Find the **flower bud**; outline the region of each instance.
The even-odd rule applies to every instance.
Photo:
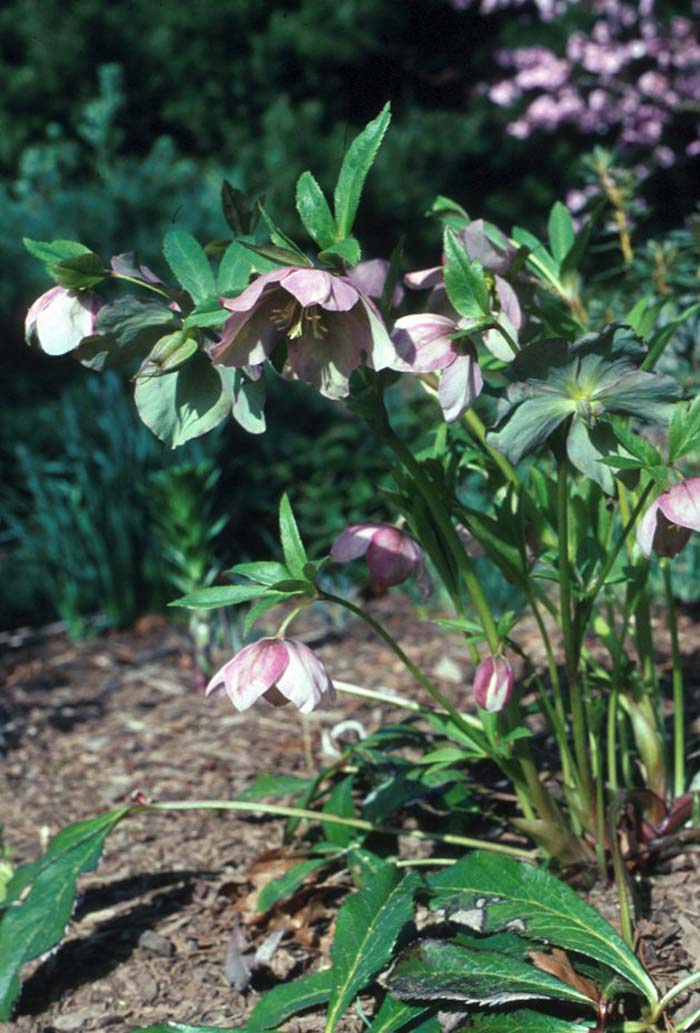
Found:
[[[382,589],[400,584],[412,577],[417,577],[419,590],[428,593],[430,586],[430,581],[426,568],[424,555],[419,545],[406,533],[390,524],[366,522],[349,526],[336,540],[331,549],[331,559],[344,564],[365,554],[371,583],[374,587]]]
[[[507,704],[511,696],[514,682],[514,675],[511,665],[503,656],[488,656],[479,663],[474,676],[473,689],[475,702],[480,708],[494,712],[500,712]]]

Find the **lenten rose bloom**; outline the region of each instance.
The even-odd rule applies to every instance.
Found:
[[[447,422],[455,421],[473,404],[483,388],[483,379],[478,365],[474,346],[464,337],[455,340],[453,335],[459,332],[460,326],[449,318],[437,314],[426,313],[398,318],[394,326],[393,339],[398,358],[390,365],[396,371],[418,373],[439,372],[438,398]]]
[[[284,706],[290,701],[303,713],[309,713],[321,704],[325,696],[331,701],[335,701],[335,691],[330,678],[317,655],[303,643],[292,639],[264,638],[243,648],[212,677],[206,689],[206,695],[225,693],[238,711],[245,711],[262,696],[274,706]]]
[[[692,478],[675,485],[661,495],[653,502],[640,521],[637,528],[637,541],[644,556],[648,558],[653,551],[662,556],[671,557],[676,555],[685,547],[692,531],[700,531],[700,478]]]
[[[250,367],[262,364],[279,343],[286,343],[289,369],[292,376],[313,385],[325,396],[336,399],[348,396],[350,375],[362,362],[364,354],[370,369],[379,370],[389,367],[396,355],[392,341],[373,302],[346,277],[315,268],[290,266],[277,269],[260,276],[236,298],[221,298],[221,304],[232,313],[223,326],[221,340],[209,350],[213,363],[237,367]]]
[[[501,656],[489,656],[480,662],[476,670],[473,685],[474,700],[478,706],[492,712],[498,712],[504,709],[511,697],[514,680],[514,672],[508,660]]]
[[[419,590],[426,595],[431,586],[422,549],[408,534],[391,524],[376,522],[365,522],[348,526],[334,542],[330,552],[331,558],[338,563],[346,563],[365,555],[372,585],[378,588],[386,588],[400,584],[412,577],[416,577]]]
[[[95,331],[95,318],[102,304],[95,294],[88,291],[67,290],[59,285],[43,293],[31,306],[27,313],[25,321],[25,340],[30,344],[36,340],[41,350],[50,355],[56,356],[65,354],[77,348],[83,339],[92,335]]]

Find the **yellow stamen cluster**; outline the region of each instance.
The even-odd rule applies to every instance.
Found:
[[[270,317],[275,327],[291,340],[298,338],[304,333],[305,329],[310,329],[314,338],[321,339],[326,336],[326,329],[322,321],[322,313],[315,304],[304,309],[296,299],[292,298],[282,307],[272,310]]]

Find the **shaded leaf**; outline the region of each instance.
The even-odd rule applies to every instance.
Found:
[[[335,221],[322,189],[313,175],[310,171],[306,171],[298,179],[296,189],[296,207],[302,222],[308,233],[321,249],[331,247],[337,237]]]
[[[229,318],[230,314],[227,310],[223,309],[219,301],[218,295],[210,295],[197,305],[186,317],[183,324],[185,328],[196,327],[219,327]]]
[[[253,801],[274,797],[299,794],[306,791],[314,783],[315,779],[307,779],[285,774],[279,775],[264,772],[256,776],[249,786],[234,798],[243,801]]]
[[[188,232],[181,230],[172,230],[165,234],[163,245],[163,253],[166,260],[178,282],[190,295],[195,304],[198,304],[216,292],[216,286],[210,262],[198,241]]]
[[[531,999],[550,999],[570,1001],[591,1006],[591,1001],[585,994],[551,975],[516,957],[497,951],[474,949],[447,941],[426,939],[403,952],[385,980],[392,993],[403,1000],[441,1000],[496,1005]]]
[[[569,1021],[542,1013],[524,1009],[502,1014],[488,1014],[478,1013],[470,1018],[469,1033],[586,1033],[594,1027]]]
[[[44,855],[39,860],[18,868],[9,883],[0,921],[0,1020],[7,1021],[20,988],[19,973],[24,964],[60,943],[73,911],[78,875],[97,866],[107,834],[131,811],[128,806],[103,815],[70,825],[53,837]]]
[[[318,869],[329,864],[326,857],[308,859],[295,865],[282,875],[269,881],[259,893],[257,901],[257,912],[263,913],[271,908],[274,904],[291,896],[300,888],[311,874]]]
[[[265,586],[248,584],[246,585],[239,585],[217,586],[199,589],[171,602],[169,606],[179,606],[191,609],[207,610],[216,608],[236,605],[269,593],[270,589]]]
[[[345,264],[352,266],[358,264],[361,258],[361,251],[359,243],[353,235],[333,245],[332,245],[320,252],[318,257],[322,261],[332,261],[339,259]]]
[[[428,878],[431,894],[431,906],[460,912],[460,920],[481,931],[511,930],[527,937],[579,952],[608,966],[625,978],[652,1003],[658,997],[653,983],[636,957],[609,923],[593,908],[580,899],[571,888],[542,869],[519,863],[508,857],[477,851],[463,858],[453,867]]]
[[[55,240],[50,242],[38,241],[24,236],[23,240],[24,248],[34,257],[50,265],[82,255],[90,254],[91,250],[79,242],[67,240]]]
[[[444,271],[445,287],[451,303],[460,315],[477,322],[488,318],[490,313],[490,300],[484,272],[480,263],[471,261],[464,246],[460,242],[452,230],[447,229],[444,236],[444,248],[447,261]]]
[[[557,265],[561,267],[563,261],[575,243],[575,231],[572,217],[567,207],[558,200],[553,206],[550,212],[548,222],[548,236],[551,252]]]
[[[134,397],[140,418],[159,439],[174,448],[211,430],[230,414],[235,371],[226,367],[214,367],[206,355],[199,351],[181,368],[169,375],[161,377],[141,377],[137,379]]]
[[[411,1033],[441,1033],[441,1026],[436,1016],[432,1014],[429,1006],[415,1006],[399,1000],[387,993],[380,1008],[365,1033],[393,1033],[410,1025]]]
[[[354,997],[389,960],[401,930],[412,918],[414,894],[420,884],[418,876],[412,872],[400,879],[395,868],[387,864],[382,867],[364,887],[345,902],[338,913],[335,935],[331,953],[335,981],[329,1003],[326,1022],[326,1033],[333,1033],[340,1018]]]
[[[84,289],[96,285],[106,278],[109,274],[100,256],[92,252],[86,252],[74,257],[65,259],[50,267],[50,274],[57,284],[67,289]]]
[[[346,818],[355,818],[355,809],[352,796],[354,779],[352,775],[343,779],[334,786],[323,808],[324,813]],[[366,834],[355,828],[341,825],[331,822],[321,823],[327,840],[340,848],[344,848],[348,846],[354,841]]]
[[[267,991],[252,1011],[245,1028],[250,1032],[275,1028],[290,1016],[315,1005],[325,1003],[330,997],[336,975],[331,969],[313,973],[294,981],[280,984]]]

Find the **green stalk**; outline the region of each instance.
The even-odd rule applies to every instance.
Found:
[[[611,805],[609,812],[609,830],[610,848],[612,857],[614,878],[618,896],[621,930],[625,941],[630,949],[634,950],[634,934],[631,911],[628,877],[622,856],[617,830],[617,821],[619,809],[619,801],[614,801]]]
[[[486,430],[484,424],[471,407],[464,415],[464,421],[485,452],[501,472],[505,480],[516,486],[520,487],[520,481],[513,467],[505,456],[489,446],[486,440]]]
[[[567,676],[571,703],[571,712],[575,755],[584,798],[589,801],[591,778],[585,717],[582,695],[578,677],[578,653],[573,627],[569,550],[568,491],[568,478],[567,459],[559,461],[557,484],[557,519],[559,547],[560,615],[564,644]]]
[[[144,288],[148,289],[169,300],[171,296],[167,291],[153,284],[125,274],[120,274],[115,272],[111,272],[111,277],[117,279],[132,283]]]
[[[420,829],[407,829],[399,827],[378,825],[366,820],[343,817],[329,813],[282,805],[257,803],[241,801],[213,800],[188,800],[181,801],[156,802],[143,805],[143,810],[160,811],[206,810],[230,810],[251,813],[266,814],[334,824],[369,832],[406,837],[419,840],[441,842],[473,849],[484,849],[531,861],[536,857],[535,852],[491,842],[486,840],[478,840],[447,833],[428,833]]]
[[[673,670],[672,671],[673,703],[673,786],[674,798],[683,795],[686,784],[685,755],[684,698],[684,690],[682,666],[675,601],[673,590],[670,560],[666,557],[661,559],[671,640]]]
[[[672,987],[667,993],[663,995],[654,1008],[651,1014],[652,1020],[656,1020],[665,1010],[670,1003],[688,989],[696,984],[700,983],[700,972],[696,971],[686,976]]]

